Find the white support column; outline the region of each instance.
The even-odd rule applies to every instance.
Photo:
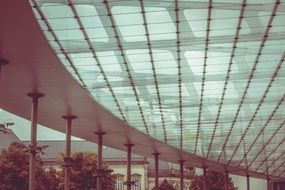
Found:
[[[153,154],[155,158],[155,184],[154,189],[156,190],[159,186],[159,161],[158,156],[159,158],[160,153],[156,152],[154,153]]]
[[[72,163],[71,162],[71,142],[72,124],[72,120],[77,118],[76,116],[72,115],[69,115],[61,117],[67,121],[66,130],[66,149],[64,161],[65,172],[64,179],[64,190],[69,190],[70,188],[70,167]]]
[[[203,166],[202,170],[203,168],[203,190],[207,190],[208,186],[207,181],[207,167],[205,166]]]
[[[132,181],[131,180],[131,148],[135,145],[133,144],[129,143],[124,145],[127,146],[127,179],[126,183],[127,187],[127,190],[131,190]]]
[[[186,161],[182,160],[179,160],[180,170],[180,190],[183,190],[184,186],[184,162]]]
[[[247,190],[250,190],[250,175],[248,173],[246,177],[247,181]]]
[[[271,190],[271,186],[272,186],[270,177],[267,177],[267,190]]]
[[[97,162],[97,174],[99,174],[97,177],[97,183],[96,187],[97,186],[96,190],[102,190],[102,183],[101,176],[99,175],[101,175],[103,171],[102,170],[102,155],[103,139],[103,135],[107,133],[103,132],[95,132],[95,133],[98,137],[98,150],[97,155],[98,153]]]
[[[36,152],[37,144],[37,131],[38,113],[38,100],[39,98],[44,96],[44,94],[40,93],[28,93],[27,95],[32,98],[31,118],[31,136],[30,153],[29,172],[29,190],[34,190],[35,188],[35,180],[36,182],[35,173],[36,158],[37,150]]]

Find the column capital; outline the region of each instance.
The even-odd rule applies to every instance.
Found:
[[[162,154],[158,152],[154,152],[155,153],[151,153],[153,154],[151,155],[158,156]]]
[[[4,58],[1,58],[0,56],[0,66],[9,64],[10,62],[10,61]]]
[[[27,93],[27,97],[28,96],[32,98],[39,98],[44,97],[44,94],[39,92],[29,92],[31,93]]]
[[[187,161],[184,160],[182,159],[177,161],[181,164]]]
[[[100,131],[96,132],[93,133],[99,136],[102,136],[106,134],[106,132]]]
[[[131,147],[135,145],[132,143],[127,143],[123,145],[127,146],[125,147]]]
[[[209,168],[205,165],[203,165],[202,168],[203,170],[207,170],[205,169]]]
[[[79,118],[78,117],[74,115],[66,115],[61,117],[66,120],[71,120]]]

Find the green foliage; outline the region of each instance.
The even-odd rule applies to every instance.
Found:
[[[170,183],[165,179],[160,185],[157,189],[154,190],[175,190],[175,189],[171,183]]]
[[[0,151],[0,190],[24,190],[28,189],[29,169],[29,157],[28,148],[20,142],[15,142],[10,145],[8,149]],[[97,158],[96,154],[88,152],[80,152],[72,154],[73,164],[71,168],[71,178],[70,182],[71,190],[86,190],[95,189],[96,166],[96,162]],[[64,171],[60,167],[58,171],[54,168],[48,168],[44,169],[43,162],[40,157],[37,157],[36,168],[36,190],[62,190],[64,187]],[[105,173],[102,178],[102,189],[115,190],[115,180],[114,176],[109,173]],[[59,159],[59,163],[63,164],[63,156]],[[109,168],[104,164],[103,169],[107,170]]]
[[[28,189],[29,165],[29,155],[27,147],[21,143],[15,142],[10,145],[8,149],[0,151],[0,190],[23,190]],[[72,163],[70,178],[70,190],[88,190],[96,188],[96,178],[98,177],[96,173],[97,165],[97,155],[90,152],[79,152],[72,154]],[[58,171],[53,168],[43,169],[43,163],[40,157],[37,157],[36,168],[36,190],[59,190],[63,189],[64,170]],[[217,172],[207,172],[207,178],[209,190],[225,190],[225,175]],[[108,172],[103,172],[102,177],[102,189],[115,190],[115,176]],[[191,183],[190,190],[203,190],[203,176],[196,175]],[[175,190],[175,188],[166,180],[164,180],[157,190]],[[229,178],[229,190],[237,190],[233,183],[231,178]],[[103,171],[110,170],[107,166],[103,164]],[[59,159],[59,163],[63,165],[63,155]]]
[[[86,190],[95,189],[96,187],[96,180],[97,176],[96,172],[97,166],[97,155],[93,153],[89,152],[77,152],[72,154],[72,163],[73,163],[70,169],[70,189],[73,190]],[[102,175],[102,189],[115,190],[115,177],[109,172],[104,172]],[[61,184],[60,182],[60,187],[63,187],[63,180],[64,176],[63,171],[60,177]],[[59,159],[59,163],[63,165],[63,157],[62,155]],[[102,169],[106,171],[110,169],[105,165],[104,164]]]
[[[28,187],[28,169],[29,155],[25,152],[27,148],[23,145],[19,143],[13,143],[8,149],[8,150],[3,149],[1,152],[0,159],[0,189],[13,190],[27,189]]]
[[[49,185],[49,190],[59,190],[60,179],[59,176],[59,170],[58,172],[55,168],[51,167],[47,169],[46,168],[45,173],[44,179],[46,182],[44,183]]]
[[[210,190],[223,190],[227,189],[225,187],[226,184],[225,179],[225,175],[217,172],[207,172],[207,176],[208,188]],[[193,190],[203,190],[203,175],[199,176],[197,175],[191,182],[190,188],[188,189]],[[229,190],[236,190],[239,188],[234,187],[234,185],[232,180],[229,176]]]
[[[0,153],[0,190],[23,190],[28,189],[29,167],[29,155],[27,147],[21,143],[17,142],[13,142],[6,151],[4,148]],[[52,187],[55,182],[52,178],[47,178],[46,173],[42,166],[42,160],[37,156],[36,169],[36,189],[45,190],[55,190]]]

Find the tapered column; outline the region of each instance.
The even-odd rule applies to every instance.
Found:
[[[229,174],[228,170],[225,170],[225,190],[229,190]]]
[[[68,115],[61,118],[63,118],[67,121],[66,130],[66,149],[64,161],[65,172],[64,179],[64,188],[65,190],[69,190],[70,188],[70,168],[72,163],[71,162],[71,140],[72,124],[72,120],[77,118],[76,116],[72,115]]]
[[[246,177],[247,181],[247,190],[250,190],[250,175],[248,173]]]
[[[106,133],[104,132],[95,132],[95,133],[98,137],[98,150],[97,155],[98,153],[97,158],[97,174],[99,174],[99,176],[97,178],[97,186],[96,190],[102,190],[101,173],[102,175],[102,155],[103,139],[103,135]]]
[[[131,184],[132,186],[131,177],[131,148],[135,145],[133,144],[129,143],[124,145],[127,146],[127,179],[126,183],[127,187],[127,190],[131,190]]]
[[[31,97],[32,99],[31,118],[31,136],[30,153],[29,172],[29,190],[34,190],[35,188],[35,172],[36,158],[37,150],[36,152],[37,144],[37,131],[38,113],[38,100],[39,98],[45,96],[41,93],[28,93],[27,95]]]
[[[203,190],[208,190],[207,187],[208,189],[207,180],[207,167],[205,166],[203,166],[202,170],[203,168]]]
[[[159,158],[160,153],[156,152],[154,153],[153,153],[155,160],[155,188],[154,189],[156,190],[159,186],[159,179],[158,181],[159,177],[159,161],[158,156]]]
[[[184,160],[180,160],[179,162],[180,166],[180,190],[183,190],[184,186],[184,163],[185,161]]]
[[[271,180],[268,176],[267,179],[267,190],[271,190]]]

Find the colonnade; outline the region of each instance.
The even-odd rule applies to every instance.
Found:
[[[29,190],[35,190],[35,166],[37,150],[37,132],[38,110],[38,103],[39,99],[45,95],[37,92],[35,93],[28,93],[27,95],[32,98],[31,115],[31,134],[30,154],[29,177]],[[70,166],[72,165],[71,154],[71,143],[72,125],[72,121],[78,117],[74,115],[66,115],[61,117],[66,120],[66,142],[64,164],[65,173],[64,184],[64,189],[69,190],[70,178]],[[127,148],[127,178],[126,182],[127,190],[131,190],[132,183],[131,178],[131,159],[132,147],[135,145],[131,143],[124,144]],[[98,139],[98,145],[97,172],[100,173],[102,169],[102,156],[103,138],[104,132],[99,131],[94,133],[96,134]],[[159,185],[159,156],[162,155],[158,152],[154,152],[155,166],[155,190]],[[180,172],[180,190],[184,190],[184,164],[185,160],[179,160]],[[203,166],[203,190],[208,190],[207,177],[207,166]],[[225,169],[225,186],[226,190],[230,189],[229,188],[229,171]],[[247,190],[250,190],[250,176],[248,173],[246,176],[246,182]],[[97,190],[102,190],[101,178],[97,176]],[[270,178],[267,178],[267,189],[271,190],[271,182]]]

